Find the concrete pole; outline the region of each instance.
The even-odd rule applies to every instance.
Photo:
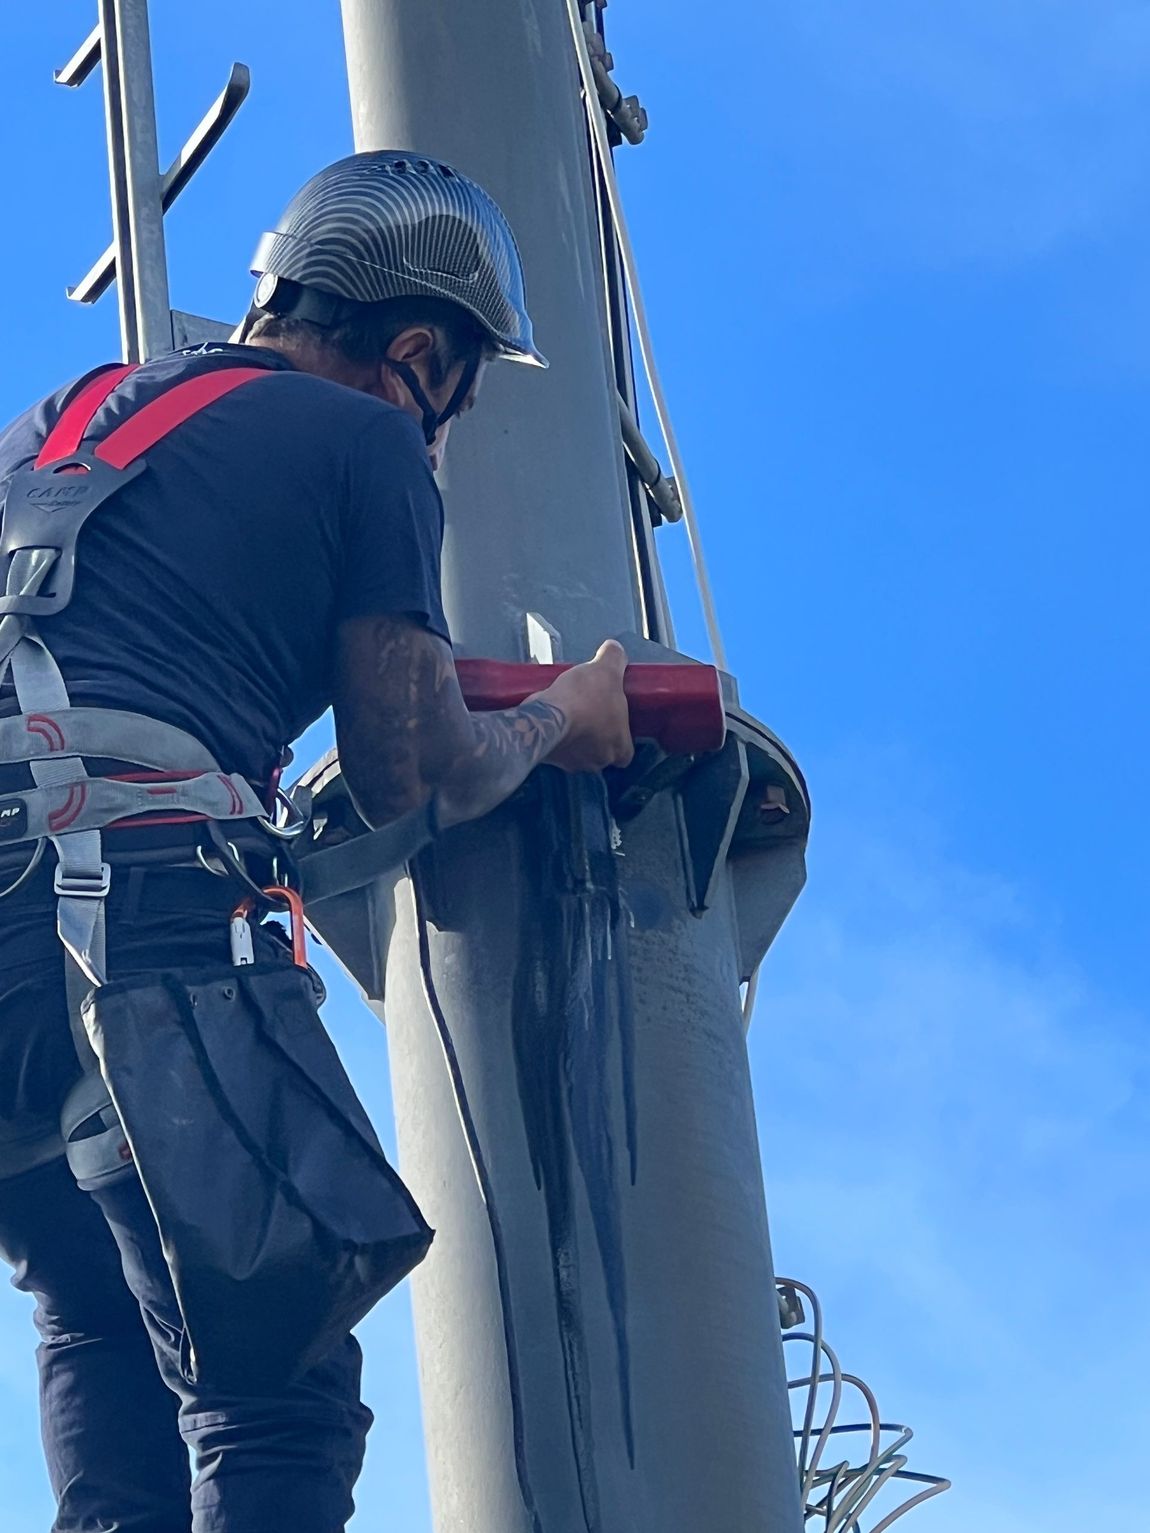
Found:
[[[400,884],[386,979],[386,1010],[402,1169],[438,1237],[413,1285],[436,1533],[797,1533],[801,1525],[764,1200],[738,991],[740,973],[729,878],[703,918],[688,913],[675,800],[658,796],[612,847],[599,783],[540,773],[530,799],[446,836],[418,865],[434,991],[452,1030],[489,1168],[502,1234],[519,1388],[513,1405],[492,1237],[465,1147],[429,1007],[411,884]],[[493,368],[480,409],[452,434],[444,595],[454,634],[464,652],[523,659],[524,614],[538,612],[561,633],[565,658],[585,658],[604,636],[637,628],[638,599],[589,163],[570,36],[562,0],[342,0],[357,148],[411,149],[447,159],[482,182],[505,208],[521,242],[539,342],[554,364],[547,375],[511,366]]]

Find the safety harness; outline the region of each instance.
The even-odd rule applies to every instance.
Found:
[[[108,831],[203,823],[210,829],[241,821],[283,835],[270,805],[241,774],[224,771],[204,744],[177,727],[145,715],[108,708],[72,707],[65,681],[38,624],[65,609],[75,589],[77,538],[90,517],[146,469],[146,454],[165,437],[225,395],[272,373],[260,367],[232,367],[201,374],[176,385],[136,411],[90,449],[83,446],[99,410],[136,367],[112,364],[84,378],[47,437],[33,465],[15,472],[8,480],[0,536],[0,684],[10,671],[20,713],[0,721],[0,764],[26,764],[35,786],[0,796],[0,849],[33,842],[32,857],[8,894],[32,872],[49,843],[55,850],[58,932],[66,953],[69,999],[78,1051],[88,1069],[95,1063],[78,1015],[84,995],[106,979],[105,906],[111,876],[102,836]],[[84,761],[95,757],[133,765],[137,770],[105,776],[90,775]],[[228,839],[215,832],[226,869],[243,874],[240,858],[227,855]]]
[[[85,1072],[63,1103],[58,1129],[42,1124],[0,1146],[0,1178],[45,1165],[64,1151],[80,1187],[91,1192],[126,1176],[138,1176],[153,1217],[182,1319],[179,1367],[186,1381],[227,1393],[277,1393],[323,1358],[426,1253],[433,1234],[386,1157],[319,1017],[315,985],[299,944],[290,961],[251,951],[251,896],[275,895],[291,909],[296,937],[302,944],[302,907],[297,890],[252,884],[230,843],[236,821],[285,837],[307,823],[278,824],[273,809],[241,775],[224,771],[200,741],[158,720],[115,710],[71,707],[65,682],[36,624],[66,607],[74,585],[77,537],[90,516],[143,470],[149,449],[206,406],[270,372],[239,366],[188,379],[138,410],[88,452],[81,446],[97,412],[132,369],[116,366],[85,379],[31,466],[11,476],[0,534],[0,682],[11,668],[20,714],[0,724],[0,763],[26,763],[36,786],[0,796],[0,842],[35,843],[30,868],[48,843],[57,850],[56,892],[74,1040]],[[119,827],[181,824],[203,822],[222,867],[248,885],[232,919],[232,963],[106,977],[104,908],[111,877],[103,840]],[[93,758],[137,765],[128,774],[91,775],[84,764]]]

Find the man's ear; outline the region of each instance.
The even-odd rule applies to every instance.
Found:
[[[387,356],[391,359],[411,365],[422,362],[426,365],[436,355],[437,339],[431,327],[420,325],[413,325],[404,330],[394,338],[388,347]]]

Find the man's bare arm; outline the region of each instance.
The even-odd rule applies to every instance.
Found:
[[[632,750],[622,690],[623,658],[615,645],[586,666],[577,667],[553,685],[513,711],[471,715],[460,690],[449,645],[409,618],[390,616],[347,621],[339,631],[335,713],[340,762],[357,807],[371,825],[385,824],[435,797],[442,825],[482,816],[515,791],[535,766],[548,759],[571,770],[591,770],[628,760]]]

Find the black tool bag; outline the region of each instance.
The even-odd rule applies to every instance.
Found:
[[[426,1254],[433,1236],[403,1183],[389,1164],[319,1017],[309,973],[290,964],[268,962],[112,981],[90,993],[83,1019],[158,1226],[184,1321],[182,1366],[189,1383],[248,1394],[277,1391],[323,1357]]]

